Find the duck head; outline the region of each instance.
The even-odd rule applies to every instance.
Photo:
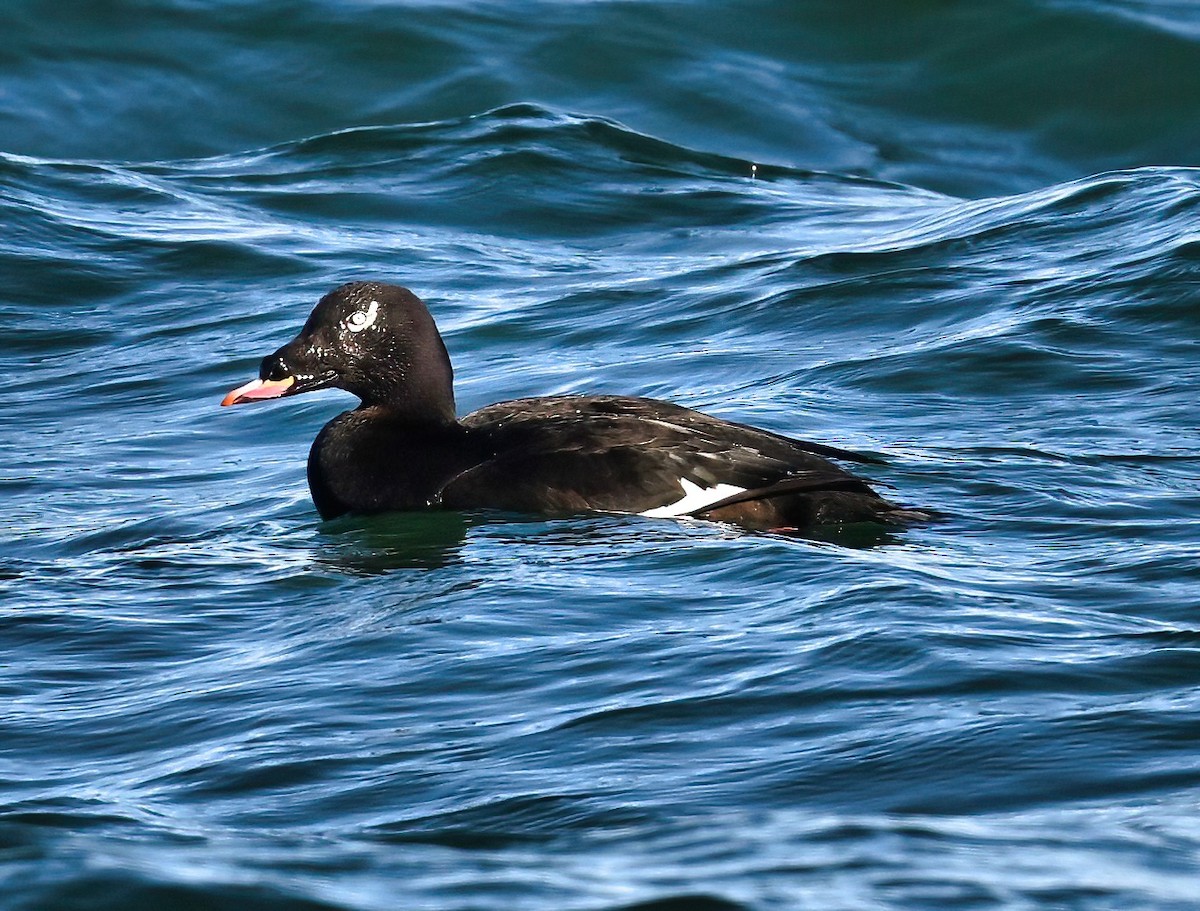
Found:
[[[319,301],[298,336],[261,361],[258,378],[230,392],[220,403],[225,406],[284,397],[330,387],[341,388],[359,397],[365,407],[379,406],[417,420],[442,422],[455,420],[452,367],[444,344],[426,305],[405,287],[375,282],[351,282],[332,290]]]

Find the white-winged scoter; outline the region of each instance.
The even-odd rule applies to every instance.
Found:
[[[661,401],[623,396],[553,396],[496,403],[458,420],[455,410],[452,367],[445,345],[425,304],[406,288],[375,282],[350,282],[321,298],[297,337],[261,361],[260,378],[229,392],[222,406],[276,398],[333,386],[356,394],[362,404],[332,419],[316,437],[308,458],[308,480],[315,505],[324,520],[345,514],[434,509],[463,510],[487,509],[558,515],[595,511],[639,514],[652,517],[687,516],[763,529],[803,530],[829,524],[867,522],[902,524],[929,518],[924,512],[902,508],[880,497],[867,483],[827,459],[879,463],[875,458],[819,444],[800,441]]]

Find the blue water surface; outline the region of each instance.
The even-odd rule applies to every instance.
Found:
[[[309,0],[96,2],[13,0],[0,8],[0,415],[0,907],[7,909],[429,909],[433,911],[871,911],[875,909],[1196,909],[1200,869],[1200,5],[1182,0],[1005,0],[995,3],[602,2]],[[320,425],[354,401],[338,391],[234,410],[217,406],[337,283],[361,277],[402,282],[429,301],[455,361],[460,412],[513,396],[594,391],[656,396],[777,431],[885,457],[869,473],[895,500],[944,512],[945,521],[909,530],[784,538],[694,521],[444,513],[319,521],[306,490],[303,458]]]

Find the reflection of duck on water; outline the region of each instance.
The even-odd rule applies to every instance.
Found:
[[[432,569],[458,562],[475,521],[464,513],[444,511],[428,511],[417,514],[389,514],[366,516],[346,516],[336,521],[323,524],[318,532],[314,559],[319,563],[342,572],[365,576],[383,574],[399,569]]]

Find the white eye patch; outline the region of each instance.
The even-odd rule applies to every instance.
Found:
[[[346,326],[348,331],[356,333],[365,330],[374,324],[378,315],[379,303],[377,300],[372,300],[365,311],[356,311],[349,316],[346,321]]]

